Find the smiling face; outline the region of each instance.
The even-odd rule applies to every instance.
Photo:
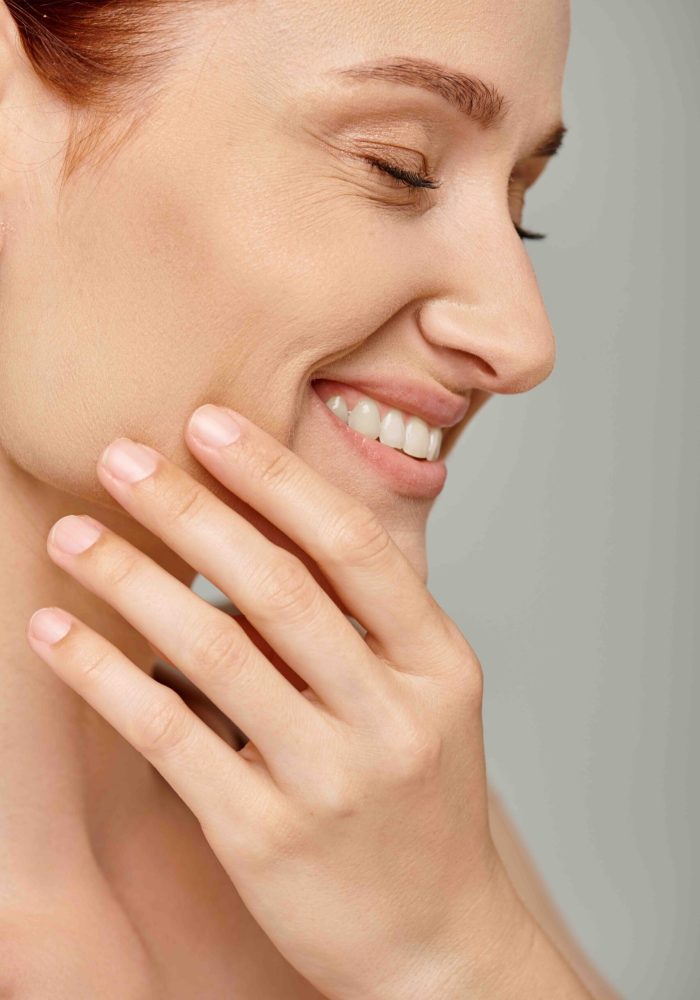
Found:
[[[395,0],[378,5],[370,0],[271,0],[257,3],[195,4],[186,15],[186,42],[163,72],[158,98],[126,134],[129,117],[115,124],[125,134],[60,187],[59,174],[69,115],[5,40],[14,59],[3,88],[1,181],[4,242],[0,259],[0,446],[16,464],[40,481],[99,505],[115,506],[96,478],[95,461],[106,444],[120,434],[150,443],[217,492],[216,484],[193,459],[181,437],[193,408],[209,400],[239,409],[345,490],[373,508],[419,571],[423,572],[425,522],[435,495],[367,460],[321,407],[311,381],[321,377],[352,386],[372,377],[375,399],[392,401],[392,386],[406,381],[472,398],[468,415],[444,436],[442,457],[489,394],[526,391],[546,378],[554,363],[554,340],[528,255],[513,224],[522,222],[522,194],[548,162],[530,153],[561,119],[561,85],[570,27],[566,0],[535,0],[520,6],[505,0],[442,0],[431,5]],[[503,95],[503,122],[479,123],[465,113],[468,95],[453,77],[432,90],[425,87],[427,61],[480,79]],[[371,161],[434,178],[440,186],[410,188]],[[353,66],[399,62],[400,72],[339,72]],[[462,109],[444,97],[462,93]]]

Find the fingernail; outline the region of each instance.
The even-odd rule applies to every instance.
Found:
[[[229,412],[212,404],[206,404],[197,409],[190,419],[189,426],[190,432],[204,444],[213,447],[222,447],[233,443],[240,435],[240,425]]]
[[[65,553],[70,554],[80,554],[92,546],[102,533],[102,529],[96,523],[81,516],[69,515],[62,518],[54,524],[49,535],[49,542]]]
[[[135,483],[148,477],[155,471],[158,460],[158,453],[151,449],[126,438],[121,438],[109,445],[101,457],[101,462],[115,478],[128,483]]]
[[[65,612],[55,608],[43,608],[35,612],[29,620],[29,632],[35,639],[48,644],[54,644],[64,637],[72,627],[72,620]]]

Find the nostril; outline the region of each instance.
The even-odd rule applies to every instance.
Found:
[[[475,354],[470,354],[465,352],[465,357],[467,357],[472,367],[477,369],[480,373],[484,375],[490,380],[497,378],[497,373],[493,366],[486,361],[483,357]]]

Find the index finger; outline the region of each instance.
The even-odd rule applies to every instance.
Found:
[[[198,408],[187,423],[185,438],[194,455],[221,483],[276,525],[317,562],[355,618],[378,640],[383,654],[405,672],[429,673],[431,663],[439,664],[445,652],[439,640],[450,638],[446,617],[418,574],[371,509],[326,479],[281,442],[241,414],[228,408],[207,404]]]

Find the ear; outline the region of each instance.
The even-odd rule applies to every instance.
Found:
[[[48,100],[53,103],[56,99],[51,97],[51,92],[35,71],[32,61],[24,47],[20,28],[5,0],[0,0],[0,112],[4,118],[7,109],[15,100],[24,96],[31,101],[35,100],[44,103]],[[38,36],[35,28],[32,35]],[[20,87],[24,89],[24,95],[20,91]]]
[[[17,64],[22,46],[16,23],[4,0],[0,0],[0,254],[4,248],[7,232],[14,230],[11,222],[6,218],[7,210],[5,198],[6,188],[5,182],[8,177],[8,169],[11,165],[10,121],[6,109],[9,104],[9,96],[12,90],[13,73]]]
[[[6,233],[15,231],[26,210],[27,199],[33,203],[35,194],[46,189],[46,180],[55,175],[68,132],[69,108],[44,82],[37,73],[24,47],[20,30],[5,0],[0,0],[0,248],[6,244]]]
[[[7,6],[5,0],[0,0],[0,102],[4,103],[4,99],[9,79],[13,70],[17,65],[20,59],[27,61],[22,45],[20,34],[13,16]]]

